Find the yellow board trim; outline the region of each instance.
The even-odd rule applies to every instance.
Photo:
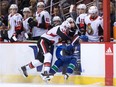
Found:
[[[79,76],[70,76],[68,80],[64,80],[64,79],[63,75],[57,75],[59,76],[55,76],[48,82],[51,84],[69,84],[80,85],[84,85],[95,84],[102,85],[102,87],[105,83],[105,78],[101,77],[93,77]],[[39,75],[38,76],[36,75],[30,75],[29,77],[25,78],[23,76],[19,75],[0,75],[0,82],[16,83],[37,83],[41,84],[45,83]],[[114,78],[113,81],[114,82],[113,85],[116,86],[116,78]]]

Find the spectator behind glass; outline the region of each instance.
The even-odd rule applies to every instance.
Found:
[[[39,2],[44,2],[44,0],[36,0]]]
[[[113,38],[113,24],[115,21],[115,12],[114,5],[111,1],[110,3],[110,37]],[[99,12],[99,16],[101,16],[102,18],[103,14],[103,1],[102,0],[99,2],[99,6],[98,4],[99,8],[98,6]]]
[[[83,3],[86,4],[90,3],[91,2],[96,1],[94,0],[83,0]]]
[[[113,3],[111,1],[110,4],[110,35],[112,39],[113,37],[113,24],[115,21],[115,8]]]
[[[20,7],[18,4],[19,9],[21,12],[19,13],[24,14],[22,12],[24,7],[29,7],[30,6],[30,2],[29,4],[30,0],[21,0],[21,2]],[[17,1],[20,2],[20,0]]]
[[[10,4],[14,4],[15,2],[15,0],[7,0]]]
[[[71,18],[72,16],[75,21],[76,21],[77,16],[76,9],[76,5],[71,4],[70,6],[70,10],[69,11],[71,15]]]
[[[1,4],[1,14],[3,19],[3,23],[7,26],[8,26],[8,12],[9,2],[7,1],[2,1]]]
[[[100,1],[98,6],[100,7],[98,7],[99,11],[99,16],[103,16],[103,3],[101,2]]]
[[[30,0],[30,6],[29,7],[31,11],[31,16],[35,17],[36,10],[37,8],[36,7],[37,1],[35,0]]]
[[[61,15],[60,10],[58,6],[54,6],[56,7],[53,7],[53,14],[52,18],[55,16],[59,16],[63,21],[63,16]]]

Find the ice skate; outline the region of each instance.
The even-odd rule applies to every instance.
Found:
[[[23,76],[23,77],[27,78],[25,77],[28,77],[28,74],[25,66],[22,66],[19,70]]]

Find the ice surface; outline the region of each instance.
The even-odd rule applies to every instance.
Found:
[[[13,84],[10,84],[6,83],[8,84],[4,83],[0,83],[0,87],[116,87],[116,86],[100,86],[95,84],[91,85],[55,85],[51,84],[53,85],[49,84],[40,84],[42,85],[38,84],[18,84],[14,83],[16,84],[11,83]]]

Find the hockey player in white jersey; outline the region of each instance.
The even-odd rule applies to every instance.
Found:
[[[79,28],[80,31],[78,34],[85,35],[86,32],[86,28],[85,28],[85,17],[87,16],[87,13],[86,13],[86,5],[85,4],[81,4],[77,6],[77,10],[78,10],[79,16],[77,17],[77,19],[76,19],[76,23]],[[81,33],[80,33],[81,32]]]
[[[88,11],[90,15],[85,18],[86,30],[86,34],[88,37],[88,41],[91,42],[99,42],[100,40],[100,36],[103,35],[103,24],[102,26],[103,22],[103,19],[99,16],[98,15],[98,8],[95,6],[91,6]]]
[[[31,34],[32,32],[31,33],[32,30],[29,26],[28,20],[31,18],[32,18],[30,12],[31,14],[31,9],[30,11],[29,7],[25,7],[23,10],[23,16],[24,14],[23,21],[23,25],[24,35],[24,39],[31,39]]]
[[[19,7],[15,4],[11,4],[10,9],[9,7],[10,13],[8,16],[8,30],[9,28],[8,32],[8,36],[11,42],[13,42],[17,41],[18,34],[19,35],[22,31],[22,15],[18,13],[17,14],[18,8]]]
[[[70,29],[75,27],[75,26],[74,22],[72,22],[64,21],[61,25],[54,27],[47,32],[42,35],[41,36],[38,41],[38,45],[39,51],[37,56],[35,60],[34,60],[30,63],[26,65],[21,67],[21,69],[20,69],[25,77],[28,77],[27,70],[34,68],[43,64],[44,65],[43,70],[44,71],[43,74],[45,76],[47,76],[49,72],[50,69],[52,56],[51,51],[52,48],[51,47],[57,43],[60,41],[58,40],[62,40],[61,39],[65,41],[69,40],[70,41],[71,39],[68,35],[68,33]]]
[[[85,4],[79,4],[76,9],[77,9],[77,15],[79,16],[81,14],[86,13],[86,8],[87,8]]]
[[[61,18],[58,16],[54,16],[52,20],[53,23],[52,24],[53,27],[61,24],[62,22]]]
[[[45,9],[44,11],[45,5],[43,2],[38,2],[37,5],[36,17],[36,21],[33,19],[29,19],[28,23],[29,21],[29,25],[32,29],[33,27],[32,32],[33,36],[32,36],[34,40],[38,40],[41,35],[46,32],[47,32],[50,25],[50,22],[51,18],[49,14]]]

